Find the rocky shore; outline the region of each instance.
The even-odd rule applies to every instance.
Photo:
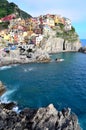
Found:
[[[16,112],[14,108],[18,107],[16,106],[18,105],[14,102],[4,103],[0,102],[0,130],[81,130],[81,129],[78,123],[78,119],[76,115],[73,113],[72,113],[70,108],[66,108],[61,111],[59,111],[55,108],[53,104],[50,104],[49,106],[42,108],[36,109],[26,108],[20,111]],[[5,87],[1,81],[0,82],[0,94],[4,93],[6,91]]]
[[[6,104],[0,103],[0,130],[81,130],[80,125],[79,127],[77,116],[75,114],[71,113],[71,109],[70,108],[64,109],[61,111],[56,110],[56,108],[52,105],[54,104],[51,104],[48,106],[44,108],[34,109],[32,109],[26,108],[18,113],[16,113],[16,112],[12,110],[12,107],[16,106],[15,105],[14,103],[10,103]]]
[[[37,49],[37,47],[35,51],[31,50],[31,52],[28,52],[28,51],[30,48],[27,50],[20,49],[18,48],[17,50],[13,50],[11,51],[10,49],[9,53],[7,52],[2,52],[4,51],[1,52],[0,63],[0,67],[3,66],[15,64],[21,64],[28,63],[39,62],[43,63],[44,62],[50,62],[51,59],[50,58],[49,54],[41,49]]]

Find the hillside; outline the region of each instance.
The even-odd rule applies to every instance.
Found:
[[[17,41],[15,42],[19,43],[24,42],[22,43],[27,43],[31,44],[32,43],[34,44],[46,52],[51,53],[61,52],[66,51],[78,51],[81,46],[80,40],[78,35],[75,29],[72,25],[72,23],[70,19],[56,14],[51,14],[41,15],[37,17],[33,17],[22,10],[15,4],[12,2],[10,3],[6,0],[1,0],[0,7],[0,18],[2,18],[1,21],[0,26],[0,30],[2,30],[7,29],[8,35],[10,31],[11,32],[13,33],[13,36],[16,35],[18,36]],[[11,14],[17,15],[11,19],[13,19],[13,21],[11,21],[4,17],[7,16],[7,17]],[[11,42],[15,41],[15,37],[13,37],[11,35],[8,41]],[[22,18],[20,21],[16,18]],[[20,32],[21,29],[22,35],[18,32]],[[3,17],[7,20],[2,20],[3,19]],[[16,34],[15,32],[15,28],[17,32]],[[22,40],[21,42],[20,38],[20,35]],[[28,18],[30,19],[25,19]],[[32,42],[29,41],[31,40]],[[12,39],[13,38],[13,41]]]
[[[7,15],[15,13],[13,14],[17,14],[17,17],[20,17],[26,19],[24,18],[29,18],[32,16],[30,15],[19,8],[16,4],[12,2],[10,3],[6,0],[0,0],[0,18],[1,18]]]

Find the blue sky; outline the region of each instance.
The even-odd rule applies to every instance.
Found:
[[[48,14],[46,13],[57,14],[61,14],[59,15],[64,16],[70,19],[71,19],[73,27],[74,26],[76,30],[76,31],[81,39],[85,38],[86,40],[86,0],[81,1],[83,0],[8,0],[9,2],[13,2],[19,6],[20,8],[33,16],[38,16],[42,14]]]

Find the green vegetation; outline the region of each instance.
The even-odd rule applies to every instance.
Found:
[[[7,29],[9,24],[9,22],[3,22],[1,23],[0,24],[0,30],[5,29]]]
[[[17,13],[19,15],[17,16],[25,19],[25,18],[29,18],[32,16],[30,15],[18,8],[18,6],[12,2],[13,3],[10,3],[6,0],[0,0],[0,18],[4,17],[5,16],[13,13]]]
[[[72,42],[77,41],[78,37],[78,36],[75,31],[75,29],[72,25],[71,30],[65,31],[64,27],[66,27],[62,24],[57,25],[60,27],[56,29],[58,30],[55,31],[57,31],[56,36],[59,37],[63,38],[65,41]]]

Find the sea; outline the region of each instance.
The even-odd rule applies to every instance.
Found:
[[[86,54],[77,52],[76,53],[72,52],[71,53],[67,52],[65,53],[61,53],[50,55],[52,59],[53,60],[49,63],[36,63],[17,65],[0,67],[0,79],[5,85],[7,90],[0,98],[1,101],[4,102],[14,101],[18,103],[19,110],[21,110],[26,107],[33,108],[45,107],[52,103],[53,103],[55,107],[59,110],[62,110],[62,108],[67,108],[67,107],[71,108],[72,112],[74,112],[78,117],[80,125],[83,130],[86,130]],[[65,60],[61,62],[55,62],[56,57],[57,58],[62,58]]]

